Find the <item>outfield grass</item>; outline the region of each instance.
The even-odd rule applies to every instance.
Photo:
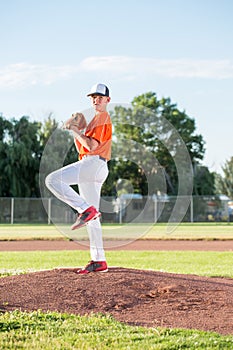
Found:
[[[61,234],[54,225],[37,225],[27,224],[29,225],[23,224],[0,224],[0,241],[7,240],[48,240],[61,240],[65,239],[64,235]]]
[[[187,239],[203,239],[207,240],[224,239],[228,239],[233,240],[233,223],[183,223],[179,225],[175,224],[169,226],[166,224],[127,224],[123,225],[117,224],[103,224],[103,238],[111,240],[124,239]],[[65,225],[44,225],[0,224],[0,240],[59,240],[77,238],[81,240],[87,238],[86,228],[83,228],[77,231],[71,231],[69,225],[63,226]]]
[[[12,313],[5,313],[0,316],[0,348],[6,350],[24,349],[25,350],[69,350],[73,349],[84,350],[135,350],[142,349],[151,350],[155,349],[157,350],[168,349],[170,350],[187,349],[191,350],[206,349],[232,349],[233,341],[233,336],[221,336],[215,333],[192,330],[168,329],[154,328],[132,327],[116,321],[111,316],[95,315],[91,317],[83,317],[71,315],[54,313],[40,313],[42,312],[22,313],[17,311]]]
[[[203,276],[217,276],[233,278],[233,252],[195,251],[111,251],[107,251],[106,255],[109,266],[116,266],[141,269],[148,269],[165,272],[202,275]],[[13,274],[29,272],[60,267],[77,267],[84,266],[89,259],[89,251],[80,251],[40,251],[18,252],[0,252],[0,275]]]

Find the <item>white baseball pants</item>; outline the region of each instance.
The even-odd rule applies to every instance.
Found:
[[[107,162],[99,158],[99,156],[87,156],[81,160],[53,172],[46,177],[46,185],[51,192],[59,199],[75,209],[80,213],[84,212],[88,208],[93,205],[99,211],[101,188],[108,175],[108,169]],[[105,255],[103,246],[102,231],[100,219],[98,218],[86,224],[90,242],[90,250],[91,260],[96,261],[105,261]],[[73,185],[78,185],[79,189],[79,194],[70,186]]]

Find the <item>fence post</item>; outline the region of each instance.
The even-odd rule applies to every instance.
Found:
[[[120,206],[119,210],[120,208],[119,213],[119,223],[122,224],[122,201],[120,197]]]
[[[51,224],[51,198],[48,198],[48,225]]]
[[[153,200],[154,202],[154,222],[156,223],[158,219],[158,204],[156,196]]]
[[[15,223],[14,222],[14,198],[11,198],[11,224]]]
[[[190,220],[193,224],[193,196],[191,196],[190,207]]]

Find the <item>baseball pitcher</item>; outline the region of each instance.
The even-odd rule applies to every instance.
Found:
[[[70,228],[74,230],[86,225],[89,236],[91,261],[82,269],[78,271],[78,274],[87,274],[91,272],[106,272],[108,269],[103,246],[102,231],[100,220],[101,213],[99,211],[101,188],[108,175],[108,167],[107,163],[110,159],[111,155],[112,133],[112,126],[110,116],[107,110],[107,106],[110,101],[109,90],[105,84],[99,83],[92,87],[90,93],[88,93],[95,111],[95,115],[88,125],[82,113],[74,113],[66,122],[64,128],[72,130],[76,147],[79,154],[79,161],[64,167],[49,174],[46,179],[46,185],[51,192],[58,198],[73,208],[78,212],[76,221]],[[78,194],[71,186],[77,184],[80,192]]]

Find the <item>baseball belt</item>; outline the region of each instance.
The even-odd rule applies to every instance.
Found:
[[[107,162],[107,159],[99,155],[83,155],[82,159],[83,158],[92,157],[92,156],[96,156],[101,160]]]

